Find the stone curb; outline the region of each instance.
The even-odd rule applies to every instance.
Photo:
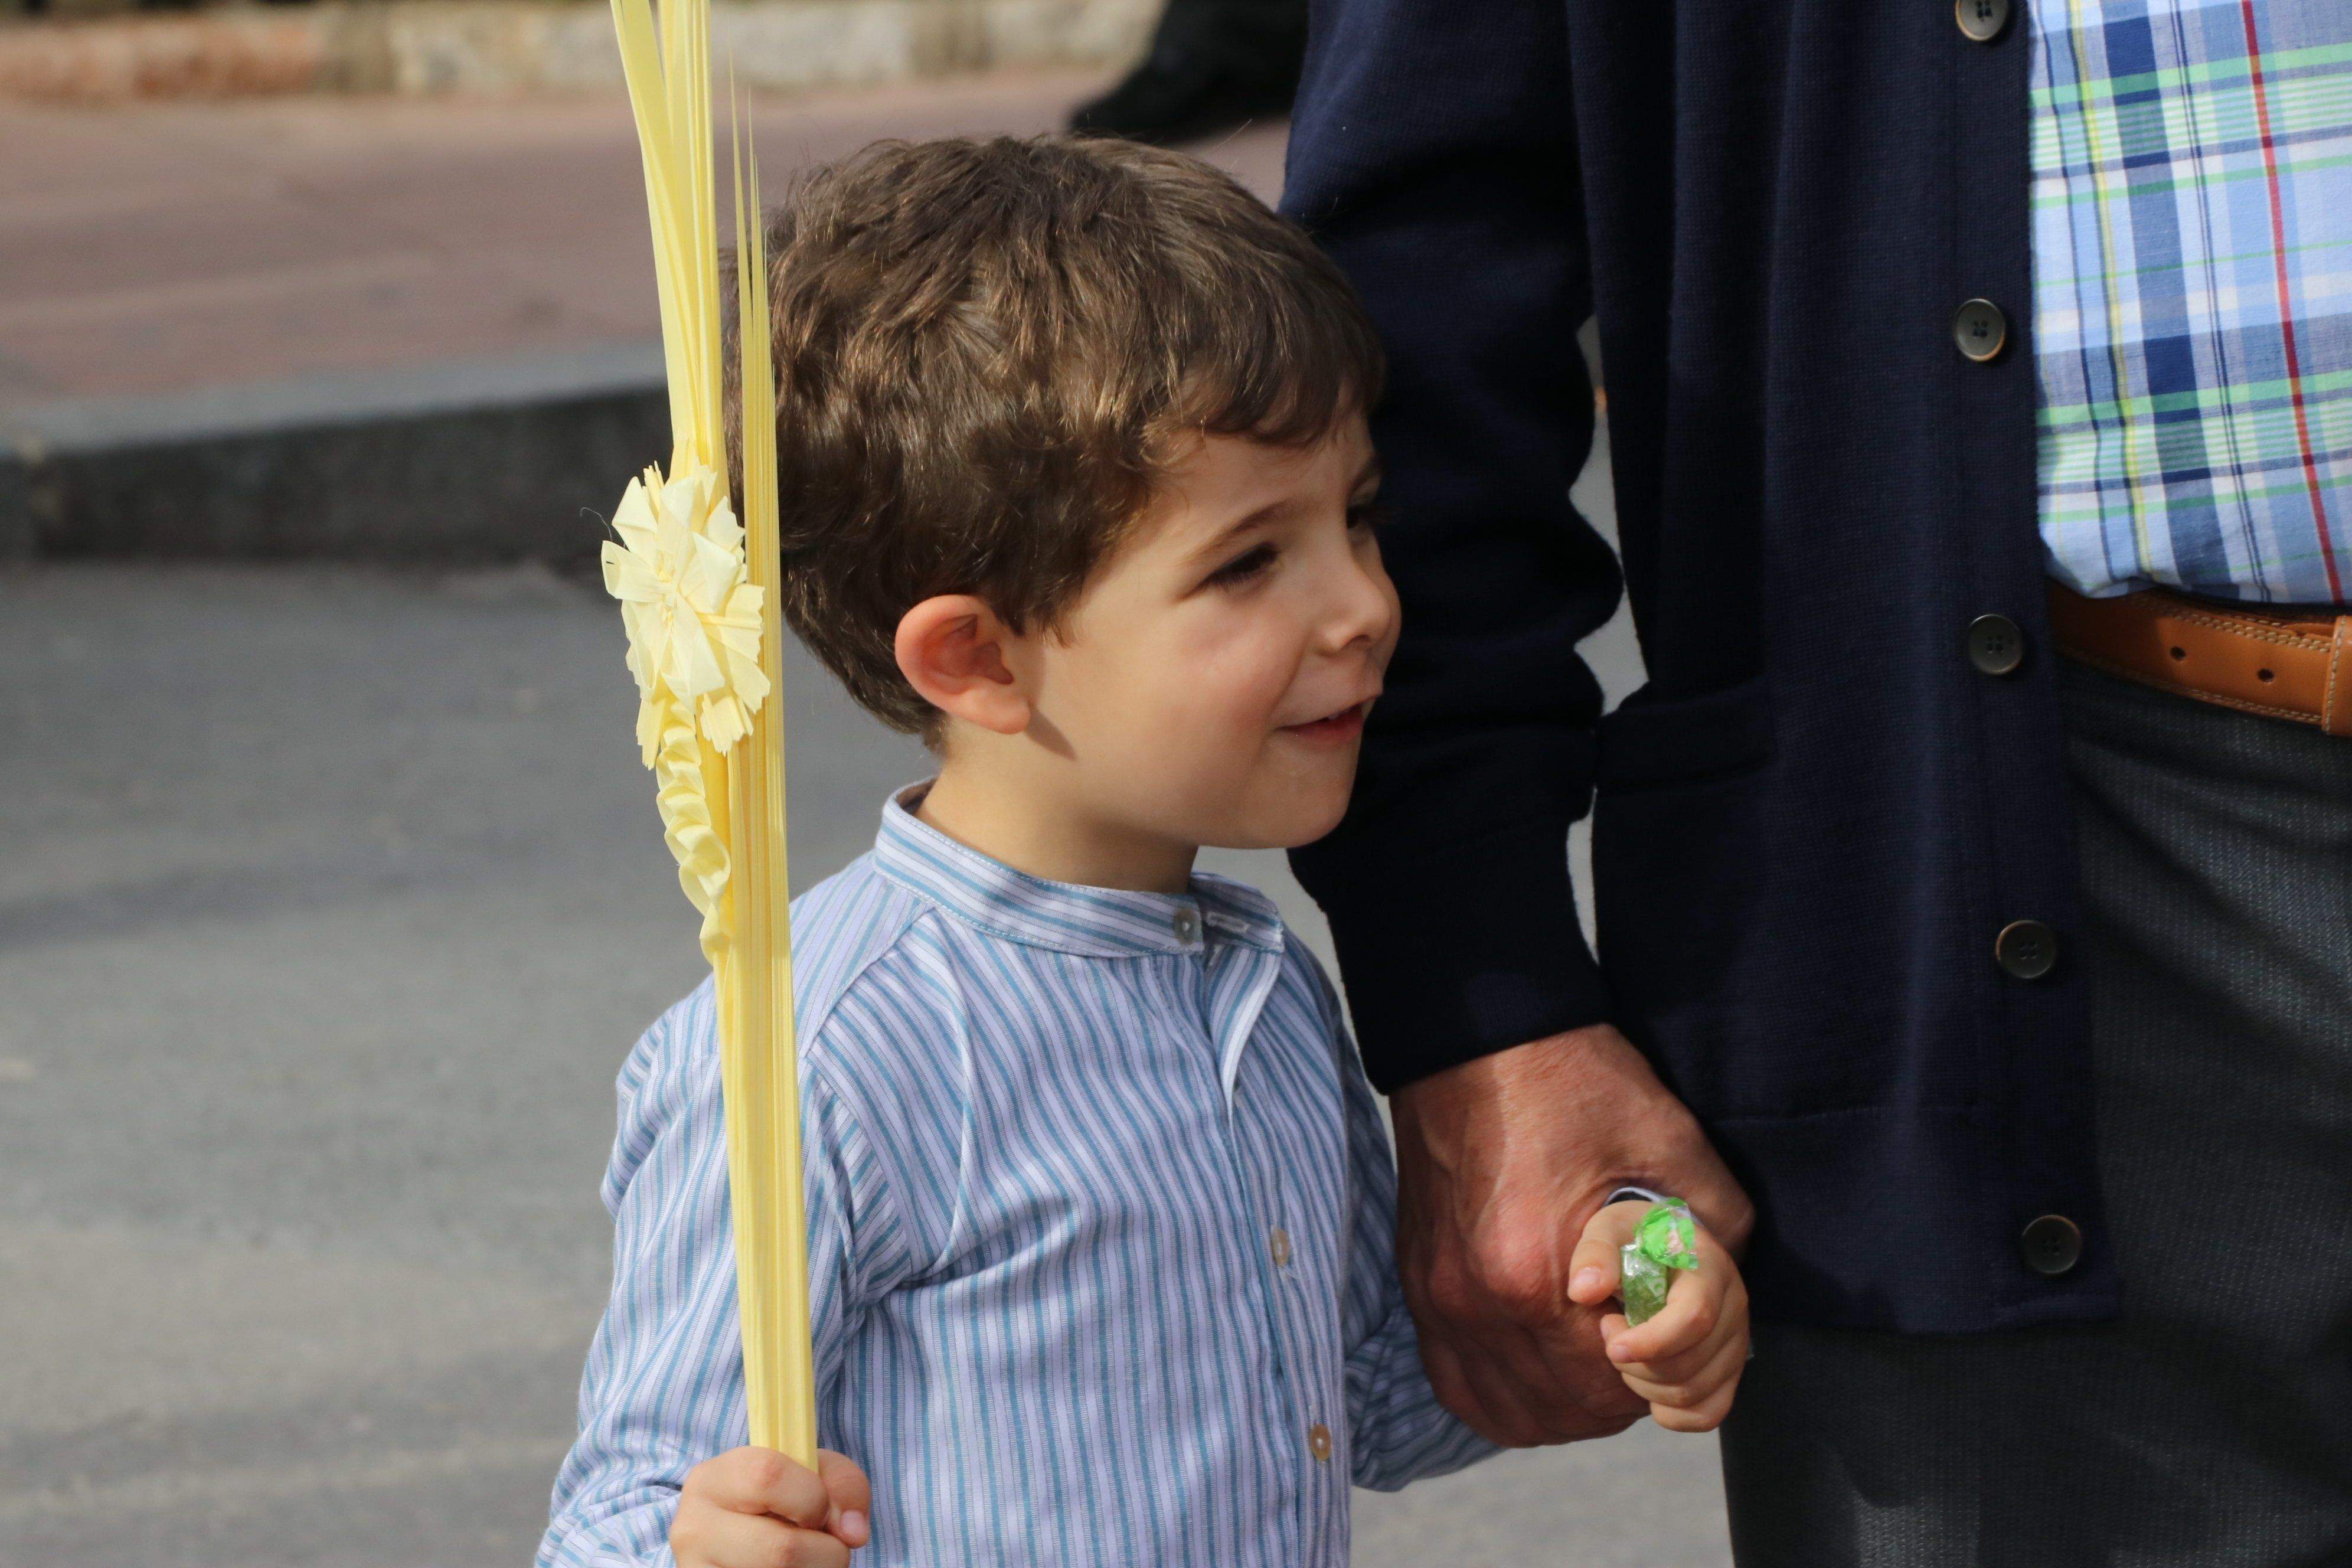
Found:
[[[670,433],[659,343],[624,343],[527,357],[296,378],[270,384],[149,397],[77,400],[0,411],[0,559],[331,559],[443,565],[536,560],[572,566],[593,559],[611,509],[634,472],[667,456]]]
[[[190,15],[0,24],[0,98],[91,102],[147,99],[238,97],[308,91],[499,92],[618,87],[622,79],[609,5],[588,0],[326,0],[297,10],[236,5]],[[710,26],[715,54],[745,87],[769,89],[863,86],[991,68],[1117,65],[1139,54],[1157,16],[1154,0],[713,0]]]

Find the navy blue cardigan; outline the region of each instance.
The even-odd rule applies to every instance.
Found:
[[[2097,1215],[2083,980],[2066,957],[2076,898],[2036,522],[2024,17],[1989,44],[1967,38],[1941,0],[1318,0],[1283,204],[1339,258],[1387,336],[1394,379],[1375,426],[1399,515],[1383,542],[1407,617],[1349,814],[1335,835],[1293,855],[1299,877],[1329,914],[1367,1062],[1384,1089],[1525,1040],[1604,1019],[1623,1028],[1699,1117],[1760,1205],[1750,1273],[1760,1317],[1918,1331],[1967,1331],[2111,1316],[2117,1286]],[[1575,645],[1612,613],[1620,567],[1566,499],[1592,438],[1591,395],[1573,332],[1597,314],[1608,393],[1622,567],[1650,683],[1607,718]],[[1601,948],[1596,961],[1578,932],[1562,845],[1590,805]],[[2041,1214],[2071,1216],[2088,1237],[2081,1264],[2053,1279],[2025,1265],[2019,1233]],[[2058,968],[2029,982],[1996,966],[1995,934],[2019,918],[2056,929]],[[2013,675],[1979,674],[1966,654],[1968,626],[1987,612],[2015,619],[2030,652]],[[1989,364],[1957,352],[1954,310],[1976,296],[2009,313],[2011,347]]]

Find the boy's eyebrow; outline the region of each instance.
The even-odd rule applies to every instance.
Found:
[[[1196,562],[1219,552],[1238,538],[1295,507],[1297,497],[1285,496],[1257,507],[1218,531],[1214,536],[1188,552],[1187,562]],[[1368,458],[1350,486],[1351,496],[1375,485],[1384,477],[1378,456]]]
[[[1186,558],[1189,563],[1195,563],[1220,552],[1234,540],[1293,508],[1296,498],[1285,496],[1261,505],[1221,530],[1212,538],[1189,552]]]

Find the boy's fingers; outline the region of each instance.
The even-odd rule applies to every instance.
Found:
[[[1689,1407],[1700,1404],[1728,1381],[1735,1380],[1745,1367],[1746,1343],[1744,1337],[1733,1333],[1710,1345],[1707,1359],[1674,1369],[1640,1365],[1621,1368],[1630,1389],[1653,1404]]]
[[[719,1507],[739,1514],[764,1514],[812,1528],[824,1529],[832,1508],[825,1486],[817,1474],[774,1450],[745,1447],[724,1453],[697,1468],[703,1494]]]
[[[1630,1201],[1609,1205],[1596,1212],[1587,1223],[1570,1257],[1569,1295],[1581,1305],[1595,1305],[1614,1294],[1620,1284],[1619,1249],[1632,1241],[1647,1205]]]
[[[1693,1406],[1653,1405],[1653,1415],[1657,1424],[1669,1430],[1683,1432],[1701,1432],[1712,1430],[1722,1423],[1733,1405],[1741,1373],[1736,1371],[1727,1382],[1700,1404]]]
[[[722,1511],[714,1513],[702,1531],[698,1543],[710,1568],[849,1568],[851,1549],[833,1536],[789,1525],[774,1518],[746,1512]]]
[[[1720,1330],[1696,1347],[1649,1363],[1622,1363],[1617,1369],[1631,1383],[1637,1381],[1661,1385],[1685,1384],[1697,1382],[1706,1370],[1720,1361],[1727,1342],[1735,1336],[1727,1330]]]
[[[1744,1347],[1747,1327],[1744,1301],[1726,1302],[1709,1333],[1694,1346],[1654,1357],[1648,1361],[1619,1363],[1619,1370],[1630,1377],[1637,1375],[1657,1383],[1682,1383],[1691,1381],[1705,1368],[1719,1360],[1727,1343],[1738,1341]]]
[[[855,1461],[841,1454],[828,1450],[819,1450],[817,1472],[834,1507],[867,1512],[871,1507],[871,1488],[867,1476]]]
[[[827,1450],[818,1451],[818,1476],[832,1504],[827,1528],[848,1545],[855,1547],[866,1544],[870,1530],[871,1489],[867,1477],[859,1466],[845,1456]]]
[[[1609,1340],[1608,1353],[1618,1363],[1652,1363],[1702,1343],[1715,1329],[1721,1316],[1724,1285],[1720,1279],[1709,1279],[1696,1271],[1676,1271],[1664,1306],[1652,1319]]]

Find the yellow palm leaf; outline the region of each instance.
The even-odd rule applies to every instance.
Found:
[[[712,163],[708,0],[667,0],[657,20],[649,0],[613,0],[614,16],[642,154],[656,263],[673,437],[667,478],[651,468],[625,492],[603,556],[607,588],[621,604],[640,701],[637,734],[684,889],[704,917],[701,940],[717,981],[731,1203],[751,1441],[814,1465],[816,1437],[808,1311],[790,935],[777,551],[775,419],[763,233],[756,218],[757,169],[736,130],[734,157],[743,489],[741,521],[725,492],[715,180]]]

